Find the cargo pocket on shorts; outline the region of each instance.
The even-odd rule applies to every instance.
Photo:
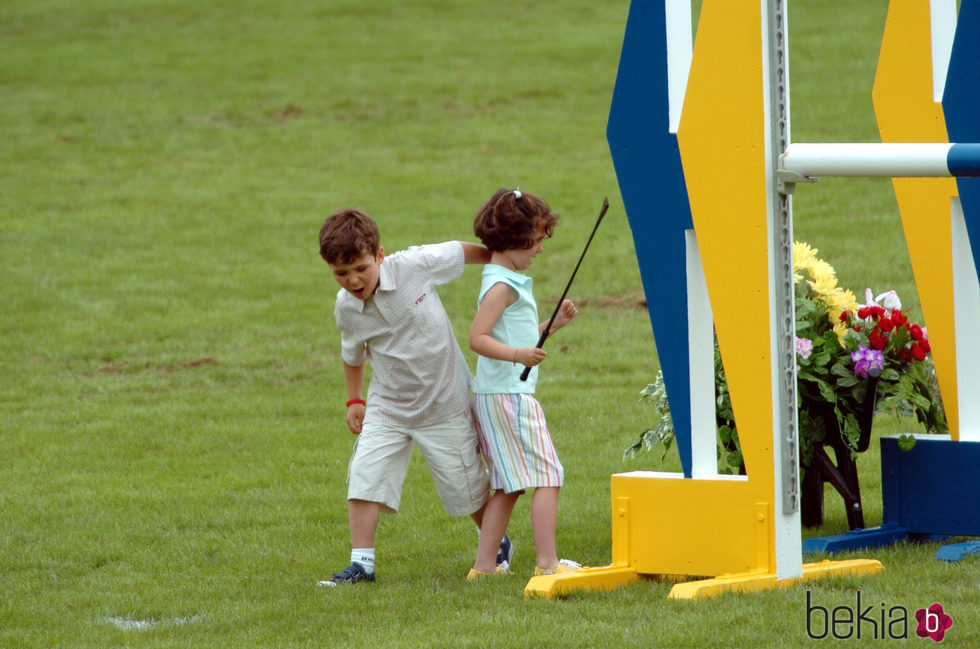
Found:
[[[471,447],[467,447],[460,450],[460,454],[465,473],[468,491],[472,500],[476,501],[480,501],[485,499],[489,491],[489,478],[482,462],[480,454],[476,445]]]

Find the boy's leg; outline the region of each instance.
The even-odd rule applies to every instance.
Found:
[[[530,509],[532,526],[537,557],[537,568],[543,570],[554,570],[558,564],[558,559],[556,549],[556,535],[559,487],[541,487],[536,489],[532,497]]]
[[[351,543],[353,548],[374,548],[376,532],[380,519],[381,507],[380,503],[354,499],[348,501]]]
[[[348,514],[352,549],[351,554],[350,565],[339,573],[335,573],[329,579],[318,581],[318,586],[333,587],[339,584],[351,584],[364,581],[368,582],[375,581],[374,569],[375,559],[374,552],[375,538],[382,505],[375,502],[353,499],[348,501]]]
[[[484,513],[487,507],[487,503],[485,503],[476,511],[469,515],[476,525],[478,529],[482,529]]]
[[[375,538],[381,511],[381,503],[359,500],[348,500],[349,524],[352,544],[351,559],[351,565],[358,564],[370,575],[374,575],[375,565]]]
[[[335,586],[340,583],[356,583],[362,581],[374,581],[374,549],[376,532],[382,510],[396,512],[400,501],[401,489],[407,470],[414,443],[409,436],[399,429],[380,425],[368,425],[363,428],[355,445],[355,449],[348,468],[348,518],[352,548],[350,565],[329,579],[318,582],[319,586]]]

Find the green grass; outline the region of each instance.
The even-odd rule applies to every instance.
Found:
[[[312,586],[348,558],[344,477],[353,439],[343,424],[343,382],[331,304],[337,288],[317,254],[316,234],[325,216],[343,205],[360,207],[378,219],[388,252],[421,242],[471,238],[472,215],[497,186],[518,186],[544,195],[565,219],[535,265],[536,292],[543,309],[558,296],[606,194],[613,204],[572,290],[582,316],[553,340],[538,390],[566,468],[558,541],[561,554],[601,566],[610,560],[608,475],[622,470],[676,468],[676,455],[661,464],[654,453],[623,463],[622,451],[649,421],[650,410],[636,400],[658,367],[631,240],[604,135],[628,2],[339,1],[38,0],[0,5],[0,219],[0,647],[358,647],[610,646],[721,647],[805,646],[805,587],[691,603],[667,601],[670,583],[649,582],[610,593],[525,602],[520,595],[533,553],[526,503],[519,504],[510,530],[519,547],[514,578],[479,586],[463,582],[477,541],[470,520],[445,517],[423,464],[415,458],[406,484],[402,515],[384,518],[378,537],[380,584],[326,593]],[[794,141],[876,140],[870,93],[886,3],[807,0],[790,4]],[[795,228],[854,290],[896,288],[914,311],[917,303],[895,204],[888,181],[825,180],[797,191]],[[939,600],[957,621],[945,644],[967,648],[980,640],[980,569],[975,558],[949,567],[935,562],[935,544],[898,546],[869,553],[887,566],[880,577],[823,581],[808,587],[822,605],[848,604],[859,589],[870,602],[918,608]],[[461,341],[472,315],[479,269],[441,291]],[[875,450],[860,460],[869,526],[881,520]],[[830,496],[825,527],[806,534],[841,532],[844,514]]]

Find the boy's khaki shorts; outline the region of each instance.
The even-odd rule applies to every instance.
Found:
[[[489,477],[479,454],[477,434],[470,416],[461,416],[433,426],[418,428],[409,428],[378,424],[365,424],[356,442],[348,469],[348,498],[380,503],[391,512],[398,512],[402,488],[414,444],[418,446],[432,476],[445,511],[452,516],[468,515],[480,509],[488,500],[490,491]]]

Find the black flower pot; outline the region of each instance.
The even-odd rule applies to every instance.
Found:
[[[801,522],[804,527],[819,527],[824,522],[824,483],[830,483],[844,500],[849,529],[865,528],[857,468],[854,453],[864,452],[869,446],[877,392],[878,377],[876,373],[868,379],[869,383],[865,401],[855,413],[858,419],[860,434],[856,447],[849,445],[843,436],[833,408],[824,401],[816,402],[804,399],[801,407],[812,419],[824,421],[824,439],[813,444],[811,456],[800,460],[803,477],[801,483]],[[833,460],[827,452],[828,448],[833,449]]]

